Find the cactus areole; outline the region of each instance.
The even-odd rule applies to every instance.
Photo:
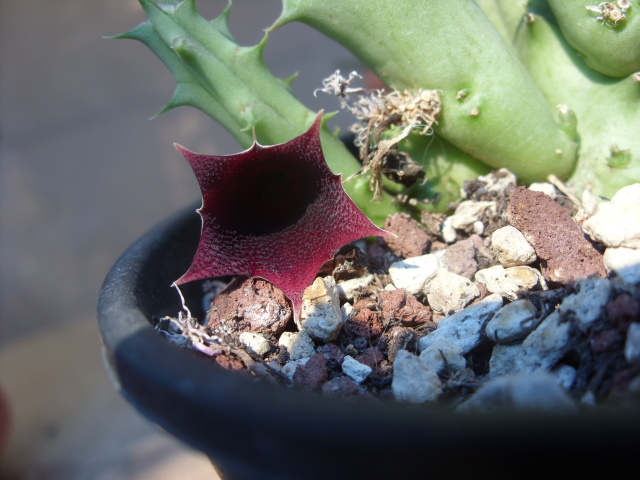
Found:
[[[174,283],[178,285],[195,280],[226,275],[243,275],[265,279],[281,289],[293,304],[294,316],[300,312],[302,293],[312,282],[321,266],[343,245],[363,237],[377,235],[386,236],[387,232],[377,227],[364,215],[347,195],[342,186],[340,176],[332,173],[325,160],[320,143],[321,112],[307,132],[286,143],[272,146],[263,146],[255,142],[251,148],[241,153],[227,156],[198,155],[180,146],[175,146],[191,165],[202,191],[203,203],[199,210],[202,220],[202,230],[200,242],[191,266],[185,274]]]

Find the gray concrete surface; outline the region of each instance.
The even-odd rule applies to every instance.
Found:
[[[234,139],[197,110],[177,109],[151,121],[147,120],[169,99],[174,87],[173,79],[158,60],[138,42],[101,38],[128,30],[145,18],[136,0],[85,1],[79,0],[0,0],[0,385],[12,405],[14,425],[8,446],[1,459],[0,478],[67,479],[216,478],[205,459],[156,429],[130,408],[109,383],[101,365],[99,337],[95,319],[95,301],[103,278],[114,261],[133,241],[162,218],[198,198],[198,189],[190,168],[171,146],[174,141],[204,153],[229,154],[238,150]],[[336,67],[348,71],[357,65],[350,54],[303,25],[288,25],[272,34],[265,53],[267,63],[280,77],[301,72],[293,88],[310,108],[336,109],[336,101],[313,97],[312,92]],[[243,45],[256,43],[279,12],[279,0],[235,0],[230,26]],[[199,0],[199,8],[210,18],[222,11],[227,0]],[[190,475],[171,475],[179,467]],[[350,122],[345,118],[333,122],[344,126]]]

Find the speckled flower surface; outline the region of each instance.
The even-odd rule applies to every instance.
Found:
[[[263,146],[256,143],[249,149],[241,153],[227,156],[213,156],[194,153],[181,146],[175,146],[191,165],[202,191],[203,206],[198,210],[202,218],[202,234],[196,254],[188,271],[176,281],[178,285],[195,280],[226,275],[243,275],[265,279],[281,289],[292,302],[296,317],[300,312],[302,292],[311,284],[319,269],[340,247],[354,240],[373,235],[388,235],[385,231],[375,226],[348,197],[341,184],[341,177],[331,172],[324,158],[320,143],[321,113],[309,130],[291,141],[273,146]]]

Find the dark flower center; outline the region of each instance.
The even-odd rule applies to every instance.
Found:
[[[283,161],[274,166],[273,162],[253,166],[237,180],[236,192],[242,192],[242,196],[234,198],[234,204],[229,211],[230,215],[227,219],[227,225],[229,229],[245,235],[267,235],[284,229],[298,222],[304,215],[308,208],[315,200],[320,192],[320,180],[317,175],[308,168],[294,162]]]

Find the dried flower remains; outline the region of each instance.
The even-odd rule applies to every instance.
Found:
[[[374,200],[379,199],[382,191],[382,174],[387,174],[395,181],[409,185],[423,174],[421,167],[397,149],[398,143],[407,137],[411,131],[418,129],[423,136],[433,134],[432,126],[436,123],[441,110],[441,102],[437,91],[423,89],[385,92],[379,89],[371,91],[351,86],[352,81],[362,77],[353,70],[346,79],[339,70],[323,81],[323,88],[317,90],[340,97],[342,107],[348,110],[359,121],[350,128],[356,135],[356,144],[360,149],[360,155],[363,165],[361,170],[344,181],[348,181],[357,176],[372,172],[370,188],[374,193]],[[355,93],[359,98],[352,102],[349,97]]]

